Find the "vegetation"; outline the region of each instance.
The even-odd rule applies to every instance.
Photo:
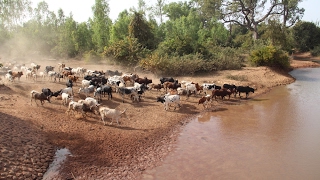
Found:
[[[254,50],[252,50],[250,54],[250,58],[249,58],[251,63],[257,66],[265,66],[276,67],[284,69],[288,68],[290,64],[289,61],[289,56],[283,51],[279,49],[272,45],[263,45],[259,47],[258,47]]]
[[[304,22],[300,20],[304,13],[304,9],[299,7],[300,0],[282,0],[278,1],[264,0],[249,1],[245,0],[193,0],[168,3],[166,0],[157,0],[154,5],[147,5],[144,0],[139,0],[138,9],[132,8],[120,13],[117,19],[113,22],[109,17],[110,8],[107,0],[96,0],[92,9],[93,17],[84,22],[76,22],[71,14],[67,16],[61,8],[57,14],[49,10],[48,4],[44,1],[40,2],[35,9],[31,7],[29,0],[0,1],[0,52],[3,56],[15,58],[30,56],[35,54],[57,58],[75,58],[87,61],[99,62],[112,59],[115,63],[128,66],[140,65],[147,69],[158,73],[176,75],[183,73],[192,74],[227,69],[238,69],[247,64],[246,60],[257,66],[275,66],[281,68],[288,68],[288,54],[294,49],[300,51],[310,51],[315,55],[319,55],[320,39],[320,30],[318,25],[312,22]],[[244,54],[250,54],[248,60]],[[262,7],[269,7],[267,10]]]

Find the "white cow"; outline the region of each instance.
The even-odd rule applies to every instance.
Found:
[[[61,93],[66,93],[70,95],[71,96],[73,96],[73,89],[70,87],[68,87],[63,89],[62,88]]]
[[[68,104],[68,100],[73,100],[73,96],[71,96],[67,93],[63,92],[61,95],[62,99],[62,105],[67,105]]]
[[[87,96],[85,97],[88,97],[89,93],[93,93],[95,89],[95,86],[94,85],[90,85],[89,87],[80,88],[78,92],[78,94],[83,93]]]
[[[84,79],[82,81],[82,88],[89,87],[90,85],[90,83],[91,81]]]
[[[169,94],[165,94],[164,97],[159,97],[157,98],[157,102],[165,103],[164,104],[164,109],[167,110],[169,109],[169,105],[173,104],[175,105],[174,110],[175,110],[178,105],[179,109],[181,107],[180,102],[180,95],[171,95],[168,93]]]
[[[111,119],[111,123],[109,124],[112,124],[114,119],[116,120],[118,125],[119,125],[119,118],[120,120],[121,116],[125,116],[126,118],[126,113],[125,115],[126,109],[124,111],[120,111],[115,109],[113,109],[106,107],[100,107],[99,110],[99,112],[101,116],[101,118],[105,126],[105,118],[109,118]]]

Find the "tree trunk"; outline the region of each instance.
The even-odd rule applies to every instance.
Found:
[[[258,39],[259,39],[258,32],[257,24],[253,24],[253,27],[251,31],[252,32],[252,36],[254,41]]]

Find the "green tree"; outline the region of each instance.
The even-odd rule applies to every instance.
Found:
[[[304,8],[300,8],[299,9],[298,4],[303,1],[301,0],[281,0],[282,4],[282,8],[281,6],[282,12],[281,14],[282,18],[282,23],[283,27],[290,27],[292,26],[301,19],[304,14],[305,9]]]
[[[28,0],[1,0],[0,3],[0,23],[2,28],[11,29],[18,25],[23,19],[25,17],[28,15],[31,9],[30,5],[31,5],[30,1]]]
[[[189,54],[196,52],[198,48],[198,41],[199,37],[198,33],[200,29],[200,27],[202,27],[200,18],[198,14],[194,11],[190,12],[188,16],[183,16],[173,21],[170,21],[166,22],[166,38],[164,42],[162,42],[160,46],[163,51],[164,52],[170,54],[176,54],[180,55]]]
[[[111,36],[110,34],[111,41],[110,39],[111,43],[112,44],[120,40],[122,40],[126,38],[129,34],[129,30],[128,30],[131,19],[131,17],[126,9],[119,14],[117,19],[113,25],[111,31]]]
[[[206,22],[210,22],[213,19],[220,19],[221,13],[220,8],[221,10],[222,2],[224,0],[191,0],[195,3],[195,7],[196,6],[198,10],[199,8],[200,15],[202,19],[202,22],[205,26]]]
[[[75,57],[77,54],[75,38],[77,25],[73,18],[72,13],[70,16],[66,18],[65,23],[61,26],[59,28],[59,32],[58,41],[56,47],[51,51],[53,52],[55,56],[66,58],[71,57]]]
[[[153,8],[152,9],[153,14],[160,19],[160,24],[164,23],[163,22],[163,16],[165,15],[164,8],[166,1],[167,0],[157,0],[157,1]]]
[[[142,47],[146,48],[151,50],[155,48],[154,35],[150,25],[146,20],[143,15],[143,14],[136,12],[134,12],[132,19],[129,25],[129,35],[131,38],[135,38],[138,39],[138,43],[142,45]]]
[[[95,50],[98,52],[103,52],[105,47],[109,45],[110,39],[110,31],[112,26],[112,22],[108,15],[110,11],[109,6],[109,5],[106,0],[95,0],[95,4],[92,8],[93,14],[94,14],[92,24],[93,37],[92,35],[93,42],[95,46]]]
[[[192,8],[190,4],[186,2],[181,2],[182,1],[178,2],[173,2],[165,5],[163,9],[164,12],[171,22],[179,18],[185,16],[186,18],[189,14]]]
[[[311,22],[307,22],[301,21],[302,22],[298,22],[292,29],[293,36],[295,43],[295,47],[301,51],[304,52],[311,50],[312,50],[315,46],[320,45],[320,28],[315,25],[315,24]]]

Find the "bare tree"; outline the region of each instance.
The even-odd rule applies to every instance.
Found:
[[[222,4],[222,8],[223,20],[226,23],[234,23],[245,27],[251,31],[252,32],[252,36],[254,40],[258,39],[258,27],[259,23],[264,22],[268,18],[274,15],[281,15],[282,12],[280,6],[283,4],[277,0],[270,0],[269,4],[267,4],[267,0],[227,0]],[[266,6],[270,6],[269,7],[266,11],[265,8]]]

